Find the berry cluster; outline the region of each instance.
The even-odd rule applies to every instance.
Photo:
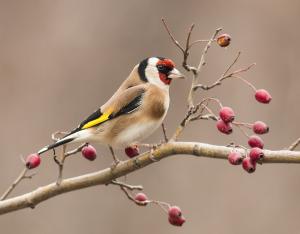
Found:
[[[253,135],[249,136],[243,129],[243,133],[248,137],[248,144],[251,149],[246,151],[248,152],[244,158],[240,152],[240,151],[234,149],[228,156],[228,160],[230,164],[234,165],[238,165],[242,164],[242,166],[247,172],[251,173],[256,170],[256,165],[264,156],[263,152],[264,144],[263,140],[259,135],[265,134],[269,132],[269,128],[267,124],[261,121],[257,121],[252,124],[248,123],[243,123],[235,122],[235,114],[232,108],[228,107],[223,107],[219,101],[218,101],[222,108],[219,111],[219,117],[215,117],[217,118],[216,126],[219,131],[224,134],[231,134],[233,131],[233,126],[236,126],[240,128],[244,128],[243,127],[251,129],[257,135]],[[258,102],[265,104],[270,103],[272,97],[265,89],[260,89],[255,91],[255,97]]]
[[[242,164],[243,169],[249,173],[253,173],[256,169],[256,165],[264,156],[263,150],[260,148],[256,147],[249,149],[249,153],[247,150],[247,153],[245,157],[244,158],[240,152],[241,151],[233,150],[233,151],[229,153],[228,158],[229,163],[233,165],[238,165]]]
[[[182,226],[185,222],[186,220],[182,214],[182,213],[181,209],[177,206],[172,206],[164,202],[149,200],[145,194],[143,193],[137,193],[134,198],[136,204],[143,206],[145,206],[150,203],[157,204],[168,214],[168,220],[171,225],[178,226]]]

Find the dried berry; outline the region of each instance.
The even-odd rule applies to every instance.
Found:
[[[260,121],[256,121],[253,125],[253,127],[252,128],[254,133],[259,134],[264,134],[269,132],[269,128],[264,122]]]
[[[232,108],[228,107],[222,107],[219,113],[220,118],[226,123],[232,122],[234,120],[235,116],[234,111],[233,112]]]
[[[231,123],[226,123],[221,119],[219,120],[218,120],[216,125],[219,131],[225,134],[231,134],[233,130],[232,129]]]
[[[95,160],[97,156],[97,153],[95,148],[91,145],[86,145],[88,146],[83,147],[81,151],[82,155],[82,156],[91,161]]]
[[[264,143],[262,139],[258,136],[257,135],[253,135],[249,137],[248,141],[248,145],[252,148],[257,147],[263,149],[264,145]]]
[[[247,158],[244,158],[242,163],[243,169],[249,173],[253,173],[256,169],[256,162],[251,160],[249,157],[245,157]]]
[[[125,152],[128,157],[131,158],[138,156],[140,153],[139,149],[137,145],[133,145],[135,146],[130,146],[126,148],[125,147]]]
[[[251,149],[249,155],[250,159],[254,162],[256,162],[260,159],[264,157],[264,154],[261,148],[255,147]]]
[[[259,89],[261,90],[256,90],[255,97],[257,101],[261,103],[268,104],[272,99],[271,95],[268,93],[269,92],[263,89]]]
[[[240,152],[237,151],[233,151],[229,153],[228,158],[229,163],[233,165],[240,165],[242,163],[243,159],[242,154],[241,156]]]
[[[226,47],[229,46],[229,45],[231,41],[231,36],[228,34],[223,34],[219,36],[218,35],[217,41],[218,45],[222,47]]]
[[[38,154],[34,153],[36,154],[32,154],[28,155],[25,161],[25,164],[28,169],[32,169],[38,167],[40,165],[41,161],[41,157]]]

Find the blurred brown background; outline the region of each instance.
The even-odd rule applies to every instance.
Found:
[[[196,25],[193,39],[207,39],[219,25],[233,37],[232,45],[226,50],[215,46],[211,49],[207,58],[208,63],[202,75],[202,81],[209,83],[218,78],[240,49],[242,54],[237,68],[257,61],[257,66],[244,76],[258,87],[267,89],[274,95],[271,105],[261,105],[256,102],[250,89],[238,81],[228,81],[206,95],[216,96],[235,109],[239,120],[247,121],[264,120],[271,126],[270,134],[264,137],[267,148],[278,149],[286,147],[300,135],[299,85],[300,50],[299,43],[300,2],[279,0],[215,1],[190,0],[186,1],[133,1],[59,0],[31,1],[0,0],[0,66],[1,150],[0,191],[4,191],[21,170],[20,154],[26,155],[51,142],[50,134],[57,130],[69,130],[110,97],[135,64],[145,57],[156,55],[170,57],[180,65],[181,55],[170,41],[159,20],[164,15],[179,41],[185,38],[187,28],[193,21]],[[160,162],[130,175],[127,179],[134,184],[143,184],[149,197],[179,205],[184,212],[188,222],[181,228],[176,228],[168,224],[166,215],[155,206],[138,207],[128,200],[117,187],[98,186],[60,196],[43,203],[33,210],[27,209],[5,215],[0,218],[1,233],[51,234],[56,233],[75,234],[118,233],[204,233],[208,234],[259,233],[299,233],[300,198],[300,165],[260,165],[256,173],[249,175],[239,167],[232,167],[226,161],[182,156],[178,156]],[[189,125],[181,139],[192,141],[198,141],[223,145],[232,141],[245,144],[245,138],[237,131],[229,137],[218,134],[213,122],[199,122]],[[186,96],[190,81],[173,83],[171,90],[172,101],[166,123],[170,135],[184,114]],[[108,167],[111,162],[107,148],[98,146],[99,154],[104,156],[91,163],[78,156],[67,161],[66,177],[74,176]],[[36,177],[20,185],[13,195],[20,194],[54,181],[57,175],[57,169],[51,157],[45,157]],[[191,62],[197,62],[202,48],[198,45],[193,52]],[[148,141],[157,142],[163,137],[158,130]]]

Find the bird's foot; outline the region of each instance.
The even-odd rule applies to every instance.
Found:
[[[120,159],[119,161],[119,159],[115,157],[114,160],[115,161],[111,164],[110,169],[113,170],[114,170],[121,161]]]
[[[110,150],[114,161],[110,167],[112,171],[113,170],[117,167],[116,166],[122,161],[119,159],[118,158],[115,154],[113,149],[110,145],[109,148]]]
[[[149,155],[150,160],[154,162],[158,162],[159,160],[155,158],[155,155],[154,157],[153,153],[155,149],[153,148],[151,148],[150,151],[150,157]]]
[[[160,160],[156,159],[154,155],[153,154],[153,153],[159,146],[163,144],[163,142],[161,142],[157,144],[139,144],[139,146],[145,147],[149,149],[150,149],[150,154],[149,159],[150,157],[151,161],[156,162]]]

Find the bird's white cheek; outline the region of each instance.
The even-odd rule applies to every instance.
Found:
[[[147,78],[150,83],[158,83],[156,82],[161,79],[159,79],[159,74],[157,69],[154,67],[147,67],[145,71],[145,74]]]
[[[146,76],[149,82],[149,83],[154,84],[163,89],[167,90],[169,87],[169,85],[167,85],[160,80],[159,73],[156,67],[148,67],[147,69],[146,67],[145,74]]]

